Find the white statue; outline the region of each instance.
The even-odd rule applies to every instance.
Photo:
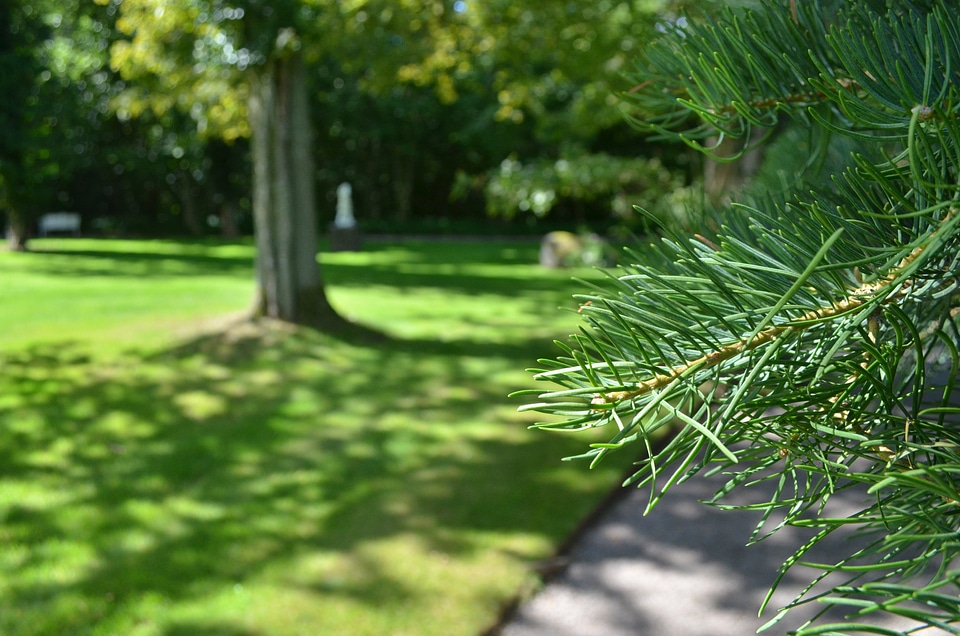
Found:
[[[349,183],[341,183],[337,189],[337,202],[336,215],[334,223],[335,228],[340,229],[353,229],[356,225],[356,221],[353,215],[352,193],[352,189]]]

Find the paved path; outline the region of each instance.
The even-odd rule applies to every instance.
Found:
[[[529,602],[521,606],[500,631],[501,636],[742,636],[753,634],[806,584],[813,571],[797,568],[788,577],[761,619],[756,614],[782,562],[804,537],[797,529],[786,529],[754,546],[744,546],[759,517],[752,512],[718,511],[698,502],[712,495],[719,481],[698,478],[672,490],[650,515],[643,517],[647,491],[634,490],[611,506],[570,550],[570,565]],[[797,608],[786,620],[763,634],[782,635],[812,613],[805,608]],[[826,554],[819,552],[819,558],[829,558],[829,553],[848,554],[849,547],[833,543]],[[887,621],[886,626],[903,629]],[[753,501],[759,494],[748,493]]]

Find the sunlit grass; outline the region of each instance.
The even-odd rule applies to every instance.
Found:
[[[558,459],[582,449],[583,440],[530,431],[507,393],[532,383],[523,369],[553,351],[549,341],[575,328],[572,294],[571,273],[538,269],[535,244],[432,243],[371,245],[363,252],[322,255],[331,299],[344,313],[395,337],[385,343],[348,342],[315,332],[268,323],[252,325],[239,320],[252,294],[252,248],[245,244],[63,240],[35,242],[36,253],[0,255],[0,634],[264,635],[307,634],[475,635],[490,625],[509,598],[532,584],[531,563],[548,555],[613,483],[624,466],[611,463],[593,471]]]
[[[64,239],[33,240],[34,252],[15,254],[0,252],[0,350],[26,346],[39,342],[74,339],[101,344],[108,341],[145,348],[161,343],[175,334],[174,328],[243,308],[251,297],[253,247],[245,244],[210,245],[169,241],[103,241]]]

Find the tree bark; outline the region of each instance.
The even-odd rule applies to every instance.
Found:
[[[342,321],[326,299],[317,256],[317,226],[308,96],[306,90],[305,71],[298,53],[291,53],[272,61],[255,72],[251,80],[250,119],[252,133],[251,144],[254,168],[253,209],[257,260],[256,271],[258,288],[254,310],[257,315],[323,328],[337,325]]]
[[[221,207],[219,213],[221,236],[227,239],[234,239],[240,236],[237,219],[237,212],[236,205],[232,202],[225,202]]]
[[[727,204],[736,191],[744,185],[758,171],[763,155],[762,145],[747,152],[737,160],[731,161],[720,161],[707,157],[704,163],[704,180],[706,192],[711,201],[717,204]],[[721,143],[716,153],[719,157],[732,157],[741,151],[746,141],[727,137]],[[760,137],[764,131],[760,131],[753,136]]]
[[[195,199],[195,191],[191,184],[192,177],[187,171],[181,170],[179,176],[181,187],[179,192],[181,200],[182,219],[189,234],[196,236],[203,234],[204,230],[203,223],[200,218]]]
[[[395,201],[395,208],[396,218],[401,221],[407,221],[411,218],[412,204],[412,194],[413,190],[415,173],[414,162],[403,158],[398,155],[394,155],[394,163],[393,186]]]
[[[28,224],[22,215],[15,211],[9,209],[8,214],[8,226],[6,230],[6,238],[10,251],[27,251],[28,229]]]

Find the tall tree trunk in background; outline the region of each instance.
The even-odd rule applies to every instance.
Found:
[[[23,215],[13,210],[8,210],[6,237],[9,249],[13,251],[27,251],[28,229],[28,224]]]
[[[299,54],[292,51],[257,70],[251,80],[250,113],[252,155],[254,164],[253,207],[257,253],[256,270],[258,287],[254,314],[322,328],[334,326],[342,322],[325,297],[317,258],[318,240],[308,96],[306,90],[306,74]]]
[[[180,191],[182,218],[187,230],[191,235],[198,236],[204,233],[203,223],[200,218],[195,199],[195,192],[191,183],[192,177],[188,171],[180,170],[179,178],[181,185]]]
[[[33,134],[29,114],[31,100],[33,96],[35,80],[41,68],[36,59],[36,52],[30,45],[29,21],[19,24],[15,16],[22,15],[30,4],[6,1],[0,1],[0,97],[0,128],[3,132],[0,138],[0,208],[6,212],[6,224],[5,231],[9,249],[16,251],[26,251],[30,217],[26,214],[28,189],[25,157]]]
[[[384,184],[383,179],[388,179],[381,168],[382,163],[383,151],[381,140],[378,136],[374,136],[370,141],[370,150],[367,165],[367,174],[371,176],[366,193],[366,203],[363,209],[365,216],[369,219],[381,220],[384,215],[383,196]]]
[[[394,154],[393,186],[395,202],[394,212],[397,219],[404,222],[408,221],[411,217],[412,207],[412,196],[415,173],[415,163],[407,158]]]
[[[733,161],[720,161],[710,158],[706,158],[704,164],[704,181],[706,193],[712,202],[722,205],[728,204],[731,198],[758,170],[763,157],[762,145],[749,151]],[[718,157],[733,157],[742,150],[746,141],[726,136],[716,151]],[[762,136],[764,131],[754,132],[754,137]],[[713,145],[714,140],[709,140],[708,145]]]
[[[221,207],[219,213],[221,236],[227,239],[234,239],[240,236],[239,229],[237,223],[237,212],[236,205],[232,202],[225,202]]]

